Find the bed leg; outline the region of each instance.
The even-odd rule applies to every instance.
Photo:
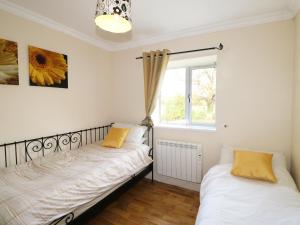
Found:
[[[154,181],[154,172],[152,168],[151,177],[152,177],[151,180],[152,184]]]

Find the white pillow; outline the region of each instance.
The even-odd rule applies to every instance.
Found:
[[[143,137],[140,141],[139,144],[144,144],[144,143],[147,139]]]
[[[233,163],[233,155],[234,149],[236,149],[248,151],[260,152],[271,153],[273,154],[273,158],[272,163],[273,163],[273,167],[282,167],[286,169],[288,169],[285,156],[284,153],[278,152],[266,151],[254,150],[250,150],[242,148],[235,148],[227,146],[223,146],[221,150],[221,154],[219,162],[219,164],[226,164]]]
[[[145,140],[143,137],[147,129],[147,127],[143,126],[141,126],[133,124],[121,123],[114,123],[112,126],[116,128],[130,128],[129,132],[125,140],[125,142],[130,143],[139,143],[139,144],[144,142]]]

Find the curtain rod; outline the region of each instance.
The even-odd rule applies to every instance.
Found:
[[[217,50],[222,50],[224,46],[223,45],[221,42],[218,47],[214,47],[199,49],[184,51],[169,53],[166,55],[173,55],[182,54],[196,52],[202,51]],[[142,55],[141,57],[137,57],[136,59],[143,59]]]

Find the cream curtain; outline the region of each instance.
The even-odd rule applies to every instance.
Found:
[[[146,118],[142,122],[143,125],[149,126],[153,126],[153,122],[151,118],[151,114],[153,113],[157,99],[158,93],[164,77],[169,59],[169,50],[165,49],[162,51],[158,51],[144,52],[143,55],[144,77],[144,86],[145,104]]]

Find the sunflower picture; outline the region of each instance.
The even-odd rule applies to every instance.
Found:
[[[62,54],[31,46],[29,46],[29,65],[30,85],[33,86],[55,87],[62,88],[68,88],[68,66],[67,55]]]
[[[0,38],[0,84],[13,85],[19,85],[18,66],[18,56],[17,43],[15,42],[3,39]]]

